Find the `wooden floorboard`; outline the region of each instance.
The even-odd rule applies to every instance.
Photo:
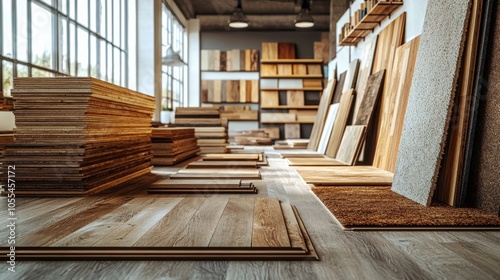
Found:
[[[229,199],[225,209],[218,223],[215,231],[209,245],[211,247],[220,247],[224,246],[231,247],[251,247],[252,243],[252,236],[253,216],[255,200],[254,198],[246,198],[242,199]]]
[[[142,261],[94,261],[90,260],[58,261],[28,261],[16,260],[16,273],[14,274],[4,269],[0,270],[0,279],[31,279],[35,278],[56,279],[154,279],[162,278],[183,279],[398,279],[406,277],[413,279],[499,279],[500,275],[491,264],[500,254],[498,247],[500,240],[500,232],[452,232],[448,231],[430,232],[345,232],[337,225],[332,216],[313,194],[304,180],[281,159],[274,157],[269,160],[270,166],[261,168],[263,182],[256,182],[259,192],[255,197],[275,197],[295,205],[321,259],[319,262],[290,261]],[[184,196],[179,195],[147,194],[147,186],[138,192],[139,196],[152,196],[158,199],[121,226],[116,231],[97,242],[96,246],[106,244],[119,246],[137,241],[150,229],[154,227],[175,205],[173,201],[179,202]],[[52,210],[43,213],[29,213],[33,218],[26,218],[27,213],[18,216],[20,221],[17,233],[25,236],[31,229],[26,225],[40,219],[45,215],[54,215],[47,220],[54,222],[61,217],[65,218],[63,211],[55,211],[58,207],[54,205]],[[83,202],[81,210],[69,203],[70,216],[83,211],[92,205],[84,201],[89,198],[78,198]],[[442,244],[457,243],[461,248],[445,248]],[[242,195],[210,195],[213,196],[230,197],[226,210],[232,199]],[[178,168],[155,168],[155,170],[176,172]],[[0,205],[5,206],[7,198],[1,196]],[[270,149],[263,147],[250,150],[256,152]],[[105,203],[103,198],[93,197],[94,201]],[[47,222],[42,220],[36,223],[38,228]],[[477,257],[479,253],[491,258]],[[61,198],[50,198],[57,202]],[[19,207],[17,211],[23,211],[24,207]],[[463,244],[474,244],[477,248]]]

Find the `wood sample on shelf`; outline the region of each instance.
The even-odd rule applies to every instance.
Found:
[[[220,55],[221,51],[219,50],[213,50],[210,55],[213,57],[214,64],[213,69],[209,69],[211,70],[216,71],[221,71],[220,69],[221,65],[220,60]]]
[[[295,114],[287,113],[261,113],[261,122],[273,122],[280,123],[291,122],[296,121],[296,116]]]
[[[304,92],[302,91],[293,91],[289,90],[286,92],[287,96],[286,95],[287,105],[289,106],[304,106]]]
[[[303,79],[302,82],[302,86],[305,88],[322,88],[322,80],[320,79]]]
[[[298,75],[304,75],[308,74],[307,69],[307,64],[293,64],[292,66],[292,70],[293,74]]]
[[[312,75],[323,75],[322,70],[321,64],[307,64],[307,74]]]
[[[340,106],[336,116],[335,121],[325,154],[330,157],[335,157],[339,148],[347,122],[352,107],[352,103],[354,92],[353,88],[351,90],[343,94],[340,102]]]
[[[202,160],[205,161],[217,161],[221,160],[234,161],[234,160],[239,161],[262,161],[263,157],[263,154],[207,154],[203,156]]]
[[[278,91],[274,91],[262,90],[261,93],[261,107],[272,107],[279,106],[279,93]]]
[[[251,60],[250,71],[258,71],[259,59],[259,54],[258,50],[252,49],[250,53],[251,55]]]
[[[327,85],[323,91],[320,101],[319,106],[310,137],[310,141],[308,147],[309,151],[310,150],[316,151],[318,147],[321,135],[325,122],[326,117],[328,113],[328,110],[332,100],[334,87],[335,89],[336,79],[333,80],[329,80]]]
[[[391,186],[393,179],[393,173],[370,166],[345,166],[323,167],[320,170],[316,167],[301,167],[297,166],[295,169],[307,184],[334,186]]]
[[[277,75],[278,71],[277,66],[276,64],[262,64],[261,67],[261,75],[265,76],[268,75]]]
[[[299,89],[307,86],[303,85],[303,80],[301,79],[279,79],[278,81],[278,85],[277,87],[281,89],[286,89],[290,88]]]
[[[227,52],[225,51],[220,51],[220,54],[219,59],[220,57],[219,70],[222,71],[227,71],[226,67],[227,61]]]
[[[262,59],[278,59],[278,43],[276,42],[263,42],[262,45]]]
[[[280,75],[290,75],[294,74],[292,70],[292,65],[290,64],[277,64],[277,74]],[[271,64],[265,64],[262,66],[269,66],[273,64]]]
[[[12,93],[15,99],[16,129],[14,133],[15,143],[6,146],[3,163],[16,166],[16,196],[29,195],[43,196],[48,195],[83,195],[97,193],[150,172],[151,166],[151,119],[154,109],[154,98],[125,88],[92,78],[58,78],[15,78]]]
[[[254,103],[258,102],[258,80],[202,80],[202,93],[207,91],[207,99],[204,103]],[[257,97],[255,96],[257,92]]]
[[[313,43],[314,51],[314,58],[317,59],[322,59],[324,63],[328,63],[326,62],[330,61],[329,56],[329,51],[330,45],[329,40],[325,40],[327,41],[316,41]]]
[[[354,107],[353,112],[353,122],[355,122],[357,118],[359,108],[364,96],[369,76],[372,74],[372,69],[375,52],[377,41],[378,36],[376,36],[365,45],[361,59],[360,65],[359,67],[358,76],[355,89],[356,89],[356,95]]]
[[[285,133],[285,139],[299,139],[300,137],[300,124],[286,124],[284,125]]]
[[[249,106],[243,106],[239,105],[231,106],[226,105],[222,109],[220,113],[220,118],[222,119],[233,120],[257,120],[258,118],[258,111],[256,110],[251,110]]]
[[[235,143],[239,145],[270,145],[272,144],[272,140],[268,132],[267,132],[263,129],[256,129],[258,130],[254,130],[240,131],[235,133],[231,135],[231,138],[233,138]]]
[[[302,122],[308,122],[312,123],[315,121],[317,113],[317,110],[304,110],[294,109],[290,109],[289,112],[296,115],[296,120]]]
[[[294,59],[296,58],[295,47],[295,43],[287,43],[279,42],[278,44],[277,42],[278,52],[278,59]]]
[[[201,71],[208,71],[210,69],[209,64],[209,50],[201,50],[200,68]]]

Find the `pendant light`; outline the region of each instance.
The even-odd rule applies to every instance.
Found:
[[[301,9],[296,19],[295,20],[295,27],[300,28],[310,28],[314,26],[314,21],[311,15],[310,14],[310,9],[309,0],[303,0]]]
[[[172,66],[183,66],[187,64],[181,59],[181,58],[178,52],[174,52],[172,46],[169,46],[164,57],[162,57],[162,63],[163,65]]]
[[[228,22],[230,28],[245,28],[249,26],[249,22],[247,18],[244,14],[242,10],[241,0],[237,0],[237,5],[234,10]]]

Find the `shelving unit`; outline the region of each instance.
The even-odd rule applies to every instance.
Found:
[[[260,93],[260,108],[261,110],[260,121],[261,126],[276,125],[280,128],[280,139],[304,138],[308,138],[314,122],[314,117],[319,105],[320,95],[323,89],[323,78],[322,59],[262,59],[260,67],[261,70],[260,75],[261,86]]]
[[[346,23],[342,29],[339,40],[339,46],[355,46],[374,30],[373,29],[379,25],[387,16],[390,16],[393,11],[403,5],[403,0],[399,1],[380,1],[374,5],[370,11],[365,12],[365,9],[357,10],[351,17],[350,22]],[[363,17],[360,20],[359,17]]]

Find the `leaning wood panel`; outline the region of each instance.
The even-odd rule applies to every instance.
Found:
[[[324,90],[320,101],[319,106],[310,137],[310,141],[308,145],[309,150],[317,151],[320,139],[328,112],[329,107],[331,103],[333,97],[333,93],[336,84],[336,80],[330,80]]]
[[[342,98],[341,96],[340,106],[336,116],[335,121],[325,154],[331,157],[335,157],[341,142],[342,138],[349,116],[351,108],[354,92],[353,88],[347,92],[343,93]]]
[[[357,125],[355,126],[347,126],[344,133],[342,140],[337,153],[336,159],[349,165],[354,165],[359,155],[361,147],[364,141],[366,126],[364,125]]]

